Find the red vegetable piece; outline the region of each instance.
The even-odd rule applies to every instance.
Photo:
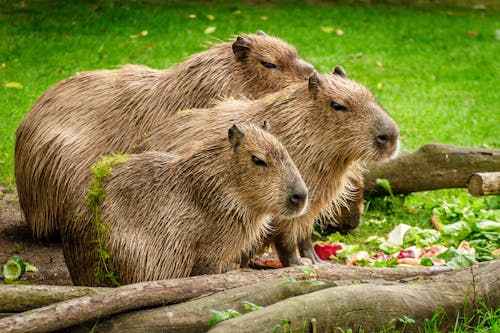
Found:
[[[327,244],[322,244],[318,243],[319,244],[316,244],[314,250],[315,248],[316,253],[320,259],[324,260],[328,260],[332,255],[336,257],[336,251],[342,249],[342,245],[333,243]]]
[[[410,249],[402,249],[397,256],[398,259],[405,258],[415,258],[415,253]]]

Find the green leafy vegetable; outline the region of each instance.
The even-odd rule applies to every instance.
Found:
[[[463,240],[471,233],[471,229],[468,224],[464,221],[459,221],[454,223],[446,225],[441,226],[440,230],[442,237],[448,245],[452,245],[456,246]]]
[[[448,250],[435,257],[446,261],[446,265],[454,269],[461,268],[469,267],[477,263],[474,255],[466,254],[462,254],[458,252],[454,247],[450,247]]]
[[[432,259],[425,257],[420,259],[420,265],[425,266],[433,266],[434,264],[432,260]]]
[[[422,229],[418,227],[413,227],[406,232],[403,237],[403,243],[404,247],[408,247],[414,245],[422,247],[427,247],[440,242],[441,236],[439,232],[433,229]]]

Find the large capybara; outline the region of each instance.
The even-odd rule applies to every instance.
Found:
[[[167,124],[159,122],[139,148],[141,150],[155,150],[176,152],[189,151],[190,146],[203,139],[204,133],[202,129],[207,124],[215,130],[222,131],[231,123],[238,120],[258,123],[268,118],[272,125],[271,131],[285,146],[302,174],[310,193],[310,201],[307,213],[300,217],[292,219],[275,218],[272,223],[273,227],[269,240],[274,242],[283,265],[288,266],[299,263],[296,251],[298,245],[302,256],[308,257],[315,262],[319,261],[312,247],[311,235],[315,219],[334,202],[338,202],[351,186],[348,179],[360,162],[385,160],[393,156],[399,148],[399,131],[395,123],[383,109],[369,90],[363,86],[348,79],[343,70],[338,66],[332,74],[324,75],[316,73],[305,83],[293,85],[280,92],[268,95],[258,100],[228,100],[209,110],[193,110],[184,112]]]
[[[88,181],[88,169],[100,156],[118,152],[129,152],[149,131],[156,122],[172,115],[179,109],[209,107],[214,104],[214,100],[230,96],[256,98],[298,82],[305,82],[314,71],[314,67],[301,59],[295,48],[277,38],[259,33],[239,36],[232,42],[221,43],[188,59],[167,70],[156,70],[143,66],[131,65],[115,70],[100,70],[81,73],[58,83],[43,94],[22,121],[17,131],[15,151],[15,174],[20,204],[35,239],[50,239],[58,236],[59,221],[73,216],[64,208],[70,206],[75,191],[79,191]]]
[[[228,132],[214,132],[205,129],[204,141],[188,154],[180,155],[158,152],[146,152],[129,156],[113,166],[111,174],[101,179],[101,187],[106,194],[96,206],[87,195],[86,203],[90,207],[80,206],[75,223],[68,224],[62,236],[67,262],[73,281],[77,285],[111,285],[110,272],[118,282],[127,284],[142,281],[185,277],[195,275],[221,273],[233,269],[242,252],[252,247],[269,229],[268,225],[272,217],[289,218],[298,216],[306,211],[308,192],[298,170],[282,144],[268,132],[265,124],[263,129],[251,124],[240,124],[231,126]],[[89,193],[95,193],[95,180]],[[103,225],[101,235],[96,231]]]

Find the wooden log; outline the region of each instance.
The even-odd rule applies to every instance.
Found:
[[[87,295],[93,295],[104,292],[107,288],[84,287],[70,286],[56,286],[34,285],[0,285],[0,313],[11,312],[21,312],[55,303],[57,302]]]
[[[466,188],[468,180],[471,174],[481,172],[495,172],[500,170],[500,150],[462,147],[431,143],[423,146],[415,152],[404,153],[399,157],[386,163],[368,166],[369,171],[365,176],[365,194],[373,196],[382,195],[387,195],[386,191],[376,183],[377,178],[387,179],[394,194],[405,194],[413,192],[450,188]]]
[[[310,278],[310,271],[292,267],[282,269],[263,271],[239,271],[223,274],[199,276],[189,278],[146,282],[123,286],[96,294],[79,297],[21,313],[16,315],[0,319],[0,332],[22,332],[26,330],[33,332],[46,332],[77,325],[98,318],[102,318],[116,314],[144,307],[182,302],[197,297],[280,277],[291,277],[297,279]],[[358,267],[348,267],[343,265],[326,264],[315,266],[315,273],[320,279],[332,281],[346,279],[377,279],[398,280],[418,276],[428,276],[442,272],[444,268],[425,268],[395,269],[385,268],[377,269]]]
[[[96,324],[92,322],[86,325],[71,328],[71,332],[87,332],[91,329],[95,332],[104,332],[108,333],[119,332],[133,332],[138,330],[151,333],[172,332],[182,333],[205,332],[210,329],[210,320],[214,313],[210,310],[225,311],[231,309],[243,314],[250,311],[244,307],[244,300],[260,306],[267,306],[288,298],[335,286],[336,283],[326,281],[314,280],[307,281],[301,280],[292,281],[287,278],[278,278],[214,294],[214,295],[178,304],[121,314],[104,320],[99,320]]]
[[[330,332],[338,329],[358,331],[362,329],[367,332],[393,328],[407,332],[417,332],[423,329],[425,320],[430,318],[438,311],[443,311],[445,315],[443,320],[453,323],[457,314],[470,315],[476,312],[479,301],[483,301],[489,308],[496,309],[500,306],[500,281],[497,276],[500,269],[500,259],[473,267],[438,276],[428,280],[418,281],[413,283],[384,285],[363,284],[335,287],[288,299],[269,306],[262,310],[246,314],[241,317],[219,323],[209,332],[270,332],[276,329],[280,331],[321,332]],[[411,318],[414,323],[404,323],[404,318]]]
[[[491,172],[487,173],[478,173],[472,174],[468,180],[467,185],[468,190],[471,195],[476,196],[492,195],[496,195],[500,194],[500,172]]]

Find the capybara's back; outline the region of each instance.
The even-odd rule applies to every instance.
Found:
[[[106,166],[113,164],[111,174],[105,177],[99,186],[107,192],[96,205],[92,198],[96,184],[94,178],[87,199],[80,206],[75,217],[76,223],[69,225],[62,236],[65,254],[74,284],[105,285],[115,282],[125,283],[219,273],[232,269],[243,251],[251,248],[266,232],[271,217],[291,218],[304,213],[307,203],[307,189],[296,167],[283,146],[267,131],[251,124],[238,124],[223,132],[206,130],[206,137],[192,153],[178,156],[154,151],[131,155],[120,160],[120,156],[99,163]],[[100,257],[98,253],[106,253],[110,259]],[[95,169],[95,173],[103,175]]]
[[[211,106],[217,99],[229,96],[259,97],[270,91],[276,91],[292,83],[305,81],[315,68],[302,60],[295,49],[281,40],[259,32],[254,35],[240,35],[232,43],[221,43],[208,50],[194,55],[189,59],[167,70],[155,70],[143,66],[129,65],[117,70],[100,70],[82,73],[60,82],[51,88],[41,97],[22,121],[17,131],[15,153],[15,173],[20,203],[35,239],[49,239],[57,236],[60,222],[68,218],[72,214],[65,209],[72,206],[75,199],[81,196],[81,187],[89,180],[87,171],[100,156],[117,152],[128,152],[146,137],[150,129],[158,120],[173,116],[180,109]]]

